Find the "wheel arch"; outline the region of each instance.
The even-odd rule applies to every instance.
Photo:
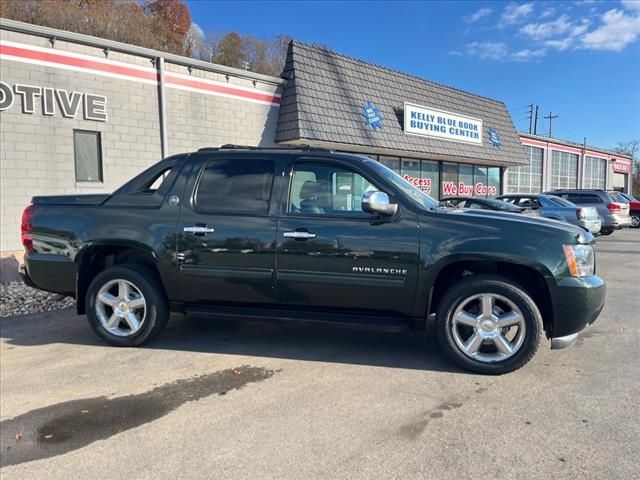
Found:
[[[429,300],[425,314],[428,315],[436,312],[441,298],[449,287],[467,275],[480,274],[484,273],[500,275],[512,281],[527,292],[532,298],[538,307],[542,316],[545,330],[548,337],[553,328],[553,311],[551,297],[547,279],[552,277],[551,272],[543,265],[522,261],[516,261],[512,258],[491,257],[478,255],[479,256],[452,256],[445,259],[437,265],[432,276],[431,289],[429,293]]]
[[[131,241],[113,241],[95,241],[82,246],[74,260],[77,265],[76,296],[77,314],[84,314],[86,310],[85,299],[89,285],[95,276],[107,268],[115,265],[126,264],[142,265],[156,274],[159,280],[158,260],[154,251],[147,245]]]

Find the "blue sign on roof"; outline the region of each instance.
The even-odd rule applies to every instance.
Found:
[[[362,107],[362,114],[365,118],[368,125],[369,125],[376,130],[382,128],[382,122],[383,118],[377,106],[370,102],[366,102]]]
[[[499,149],[501,148],[501,143],[500,138],[496,130],[492,128],[488,128],[488,134],[490,141],[491,141],[494,148]]]

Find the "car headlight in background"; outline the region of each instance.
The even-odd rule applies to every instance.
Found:
[[[572,276],[577,277],[593,276],[595,272],[595,259],[593,245],[563,245],[567,265]]]

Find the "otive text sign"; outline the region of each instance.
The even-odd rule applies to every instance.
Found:
[[[406,103],[404,105],[404,129],[405,133],[457,141],[482,145],[482,120],[453,113],[422,106]]]

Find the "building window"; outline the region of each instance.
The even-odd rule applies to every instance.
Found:
[[[606,175],[606,160],[601,158],[586,156],[584,163],[584,169],[583,178],[584,188],[599,189],[605,189]]]
[[[494,196],[500,194],[501,176],[500,167],[488,167],[487,184],[487,196]]]
[[[527,146],[525,150],[529,158],[529,165],[514,167],[507,168],[507,193],[537,193],[542,190],[543,162],[543,149],[535,147]]]
[[[433,161],[423,160],[421,163],[421,177],[425,185],[422,189],[425,193],[435,198],[438,194],[439,176],[439,166],[437,161]]]
[[[379,156],[379,162],[386,166],[395,172],[399,174],[400,174],[400,159],[397,157],[383,156]]]
[[[446,196],[457,195],[458,193],[458,169],[459,165],[456,163],[446,163],[442,162],[442,180],[440,196],[442,197]]]
[[[102,171],[102,161],[101,138],[100,132],[79,130],[74,130],[74,151],[76,179],[77,182],[103,182]]]
[[[552,150],[551,176],[550,189],[576,188],[577,186],[578,155],[571,153]]]

